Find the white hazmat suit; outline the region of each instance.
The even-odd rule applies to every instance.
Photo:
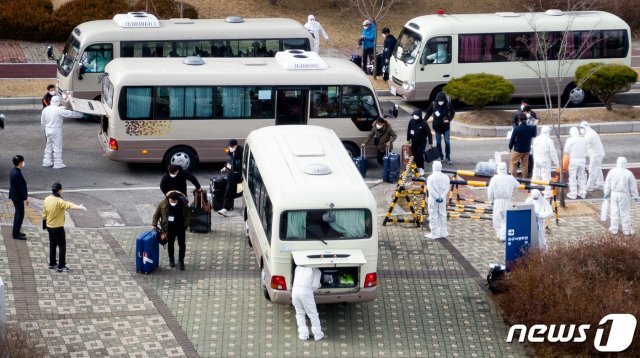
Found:
[[[306,316],[309,316],[311,324],[311,331],[316,341],[321,339],[325,336],[322,331],[319,316],[314,297],[314,291],[321,287],[320,281],[321,273],[319,269],[310,267],[296,266],[294,274],[294,279],[292,287],[292,302],[296,312],[296,319],[298,327],[299,338],[306,341],[309,337],[309,330],[306,323]]]
[[[552,165],[555,165],[555,168],[559,167],[559,162],[558,155],[551,137],[550,138],[551,129],[548,125],[541,128],[541,134],[535,138],[532,145],[534,162],[532,179],[537,180],[549,181],[551,179]],[[549,198],[551,195],[551,187],[546,185],[544,194],[545,198]]]
[[[587,152],[589,159],[589,172],[586,187],[587,191],[591,191],[595,189],[595,187],[604,187],[605,182],[602,170],[602,163],[605,153],[600,137],[590,126],[588,122],[584,121],[580,123],[580,127],[584,132],[584,137],[587,142]]]
[[[312,34],[313,40],[312,38],[311,50],[317,53],[319,52],[320,44],[320,34],[324,38],[327,43],[329,42],[329,37],[325,31],[320,23],[316,21],[314,15],[309,15],[307,23],[303,26]]]
[[[549,202],[545,199],[544,199],[539,190],[533,189],[531,192],[531,197],[527,198],[526,203],[533,203],[534,205],[537,223],[538,239],[539,246],[540,250],[545,251],[547,250],[547,245],[545,237],[545,232],[546,220],[553,216],[553,211]]]
[[[585,170],[587,150],[587,140],[579,135],[579,131],[577,127],[572,127],[570,130],[570,136],[565,143],[564,152],[569,155],[569,193],[567,194],[567,198],[572,199],[576,199],[577,197],[584,198],[586,197],[586,174]]]
[[[68,110],[60,106],[60,96],[53,96],[51,99],[51,105],[44,108],[41,115],[41,125],[44,129],[46,140],[46,144],[44,152],[44,156],[42,165],[46,167],[51,166],[55,169],[60,169],[65,167],[62,160],[63,135],[62,126],[64,118],[81,118],[84,114],[77,112]]]
[[[630,195],[638,202],[639,197],[636,179],[631,171],[627,169],[627,161],[625,157],[618,157],[616,167],[610,170],[607,175],[604,188],[604,199],[611,198],[610,206],[610,226],[609,230],[611,234],[617,234],[621,223],[623,235],[631,235],[630,205]]]
[[[433,172],[428,177],[426,182],[428,193],[428,208],[430,233],[425,234],[425,237],[432,239],[445,238],[448,236],[447,220],[447,198],[450,188],[450,177],[446,174],[442,173],[442,165],[440,161],[434,161],[432,165]]]
[[[512,195],[514,190],[518,188],[521,184],[511,175],[507,174],[507,168],[506,163],[502,162],[498,166],[496,175],[491,178],[488,188],[488,200],[493,203],[493,224],[497,238],[501,241],[506,241],[506,210],[511,204]]]

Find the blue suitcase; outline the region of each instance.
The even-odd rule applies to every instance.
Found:
[[[152,230],[141,233],[136,239],[136,272],[142,272],[147,274],[155,270],[159,264],[159,237],[158,239],[159,232]]]
[[[352,158],[358,170],[362,176],[363,177],[365,177],[367,171],[367,167],[366,156],[364,151],[364,147],[361,147],[361,153],[359,157],[354,157]]]
[[[383,181],[390,183],[394,183],[398,181],[400,174],[400,168],[401,164],[400,155],[396,153],[390,152],[388,151],[383,158],[383,170],[382,177]]]

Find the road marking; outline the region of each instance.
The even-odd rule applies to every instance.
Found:
[[[110,208],[106,207],[98,209],[98,214],[103,220],[105,227],[121,227],[125,225],[121,216],[117,212],[113,211],[105,211]]]

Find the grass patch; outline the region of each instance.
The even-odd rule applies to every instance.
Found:
[[[513,270],[505,276],[503,283],[505,292],[496,296],[496,300],[503,313],[508,324],[523,324],[529,327],[535,324],[590,324],[591,328],[587,332],[587,340],[583,343],[542,343],[530,344],[536,351],[535,356],[593,356],[598,354],[593,344],[596,330],[601,319],[610,313],[628,313],[640,318],[640,235],[626,237],[618,236],[594,236],[578,242],[565,243],[554,247],[546,253],[533,252],[518,262]],[[640,357],[640,341],[636,338],[629,348],[616,356],[625,357]]]
[[[0,357],[19,357],[30,358],[43,357],[47,355],[47,351],[41,346],[35,346],[32,341],[30,341],[26,333],[16,327],[9,325],[4,326],[0,325]]]

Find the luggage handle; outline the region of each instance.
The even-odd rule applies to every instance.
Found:
[[[360,156],[361,158],[365,158],[366,156],[365,152],[365,148],[364,146],[360,146],[360,153],[361,151]]]

